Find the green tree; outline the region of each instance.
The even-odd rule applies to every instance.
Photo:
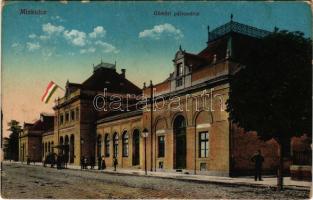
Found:
[[[18,148],[19,140],[19,134],[20,134],[22,130],[20,124],[19,126],[19,122],[15,120],[12,120],[8,123],[9,129],[7,130],[11,132],[10,136],[9,134],[8,151],[10,160],[18,160],[18,152],[19,146]]]
[[[257,131],[259,137],[265,141],[274,138],[279,145],[279,150],[280,154],[277,184],[280,191],[283,187],[283,177],[282,173],[284,153],[283,149],[290,141],[291,137],[306,134],[310,136],[312,135],[311,125],[312,121],[312,87],[311,72],[312,62],[312,40],[303,37],[303,33],[297,32],[279,31],[276,29],[273,33],[263,38],[251,53],[247,62],[243,68],[232,77],[230,95],[227,105],[227,109],[230,114],[230,119],[241,127],[248,131]]]

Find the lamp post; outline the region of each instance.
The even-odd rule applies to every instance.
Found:
[[[145,175],[147,175],[147,164],[146,159],[147,161],[146,156],[146,140],[149,134],[148,129],[146,128],[144,128],[142,132],[142,136],[144,139],[144,144],[145,158],[145,162],[144,160],[145,164]]]

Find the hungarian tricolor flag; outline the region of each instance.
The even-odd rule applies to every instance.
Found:
[[[42,102],[48,103],[51,97],[56,90],[59,86],[52,81],[51,80],[47,87],[44,94],[41,99]]]

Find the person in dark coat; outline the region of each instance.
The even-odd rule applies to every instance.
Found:
[[[86,168],[84,166],[85,157],[83,155],[81,158],[81,170]]]
[[[255,163],[255,180],[256,182],[258,178],[259,181],[262,181],[262,165],[264,161],[264,157],[262,155],[260,150],[258,150],[255,155],[251,158],[251,161]]]
[[[67,168],[67,166],[69,159],[69,154],[64,154],[63,157],[64,168]]]
[[[94,169],[95,163],[95,157],[94,156],[90,156],[90,168],[93,169]]]
[[[56,154],[54,153],[53,152],[50,158],[51,163],[50,161],[51,166],[49,167],[53,168],[56,162]]]
[[[116,171],[116,168],[118,164],[117,158],[115,156],[113,159],[114,171]]]
[[[101,165],[101,169],[104,169],[102,170],[106,169],[105,158],[106,157],[102,156],[102,160],[101,163],[102,161]]]
[[[58,154],[57,157],[57,169],[61,169],[62,159],[62,155]]]
[[[88,162],[87,157],[84,157],[84,163],[83,161],[84,165],[83,163],[83,169],[88,169]]]
[[[30,158],[31,157],[27,156],[27,165],[30,165]]]
[[[98,156],[97,163],[98,161],[98,170],[101,170],[102,168],[102,161],[101,156]]]

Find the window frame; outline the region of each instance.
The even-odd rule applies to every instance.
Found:
[[[73,108],[70,112],[70,121],[75,121],[76,116],[75,115],[75,111]]]
[[[127,132],[125,131],[122,136],[122,156],[124,157],[128,157],[129,155],[129,137]]]
[[[64,113],[60,114],[60,118],[59,125],[63,125],[64,123],[64,114],[62,114]]]
[[[178,77],[183,76],[184,71],[183,68],[183,64],[181,63],[177,63],[176,68],[176,76]]]
[[[66,113],[65,111],[65,123],[68,123],[70,119],[70,114],[68,110]]]
[[[199,137],[198,141],[199,139],[198,145],[199,143],[198,152],[199,152],[198,155],[199,158],[208,158],[209,156],[209,131],[203,131],[199,132]],[[205,134],[204,138],[200,137],[204,134]],[[204,148],[202,148],[202,144],[204,143]],[[202,155],[202,151],[204,151],[204,155]]]
[[[110,157],[110,141],[109,134],[105,134],[104,141],[105,139],[105,154],[104,152],[105,156],[106,157]]]
[[[158,135],[158,158],[164,158],[165,156],[165,137],[164,135],[160,135],[159,137]],[[162,144],[161,142],[161,138],[163,138]]]
[[[180,77],[176,79],[176,87],[179,87],[183,85],[183,79],[184,78]]]

